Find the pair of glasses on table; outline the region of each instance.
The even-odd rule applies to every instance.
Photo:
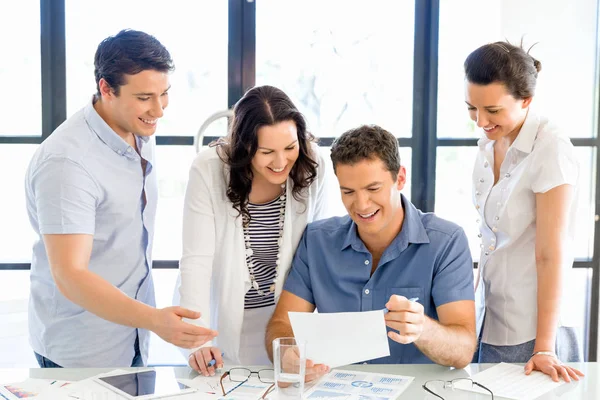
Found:
[[[223,396],[226,396],[241,386],[249,380],[252,375],[256,375],[261,383],[271,384],[270,385],[260,398],[264,400],[269,393],[274,389],[274,369],[263,369],[256,371],[252,371],[246,368],[233,368],[223,374],[220,379],[220,384]],[[227,391],[226,391],[223,385],[223,380],[228,377],[231,382],[238,383],[233,387]]]
[[[482,389],[491,395],[491,399],[494,400],[494,395],[492,391],[488,388],[483,385],[476,382],[468,378],[460,378],[449,381],[438,380],[434,380],[426,381],[422,386],[422,388],[429,393],[440,399],[445,400],[442,396],[444,391],[448,389],[452,390],[459,389],[463,389],[468,390],[474,387],[478,387]]]

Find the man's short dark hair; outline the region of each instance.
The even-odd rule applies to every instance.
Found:
[[[153,36],[140,31],[126,29],[120,31],[117,35],[106,38],[98,45],[94,60],[97,95],[100,96],[99,81],[103,78],[118,96],[120,87],[125,84],[125,75],[134,75],[145,70],[155,70],[161,72],[171,72],[174,68],[173,61],[167,49]]]
[[[338,164],[353,165],[363,160],[372,160],[379,158],[390,172],[395,182],[401,165],[400,156],[396,137],[384,129],[376,125],[364,125],[357,128],[347,131],[335,140],[331,149],[331,158],[335,172]]]

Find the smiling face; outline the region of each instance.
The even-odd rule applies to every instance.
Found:
[[[400,193],[406,182],[406,170],[401,166],[396,179],[394,179],[382,160],[376,157],[372,159],[364,159],[354,164],[336,164],[336,173],[339,183],[343,202],[349,215],[357,226],[359,235],[364,242],[375,246],[390,243],[400,230],[403,219],[403,212]]]
[[[168,73],[154,70],[145,70],[134,75],[125,75],[126,84],[120,86],[117,95],[104,79],[100,79],[99,86],[101,97],[101,105],[97,110],[102,117],[113,130],[126,141],[132,133],[141,136],[151,136],[156,132],[157,122],[163,115],[163,111],[168,105],[169,78]]]
[[[533,97],[522,99],[515,99],[506,89],[505,85],[501,83],[492,83],[485,85],[478,85],[465,80],[465,99],[471,119],[476,122],[478,127],[482,128],[487,137],[491,140],[497,140],[501,138],[507,138],[512,143],[518,134],[527,114],[527,111]]]
[[[260,127],[257,132],[258,148],[252,160],[251,165],[254,179],[253,184],[259,183],[269,183],[275,185],[280,185],[286,182],[291,170],[299,156],[299,147],[297,129],[296,124],[290,120],[277,123],[274,125]]]

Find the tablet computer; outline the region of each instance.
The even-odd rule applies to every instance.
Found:
[[[197,389],[188,386],[177,381],[172,370],[147,370],[145,371],[128,373],[117,375],[102,377],[97,377],[95,380],[104,386],[130,400],[146,400],[157,399],[170,396],[175,396],[195,392]]]

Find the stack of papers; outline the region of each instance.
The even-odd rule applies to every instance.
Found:
[[[554,382],[549,376],[539,371],[532,371],[530,375],[525,375],[523,366],[505,363],[501,363],[469,377],[474,381],[490,389],[495,396],[511,399],[528,400],[535,399],[544,394],[566,383],[562,379],[558,382]],[[471,389],[470,384],[466,387],[456,385],[457,388],[474,392],[488,394],[488,392],[474,385]]]
[[[390,355],[389,345],[383,310],[376,311],[341,313],[310,313],[288,312],[295,338],[300,341],[307,342],[307,358],[318,364],[324,364],[332,368],[388,356]]]

